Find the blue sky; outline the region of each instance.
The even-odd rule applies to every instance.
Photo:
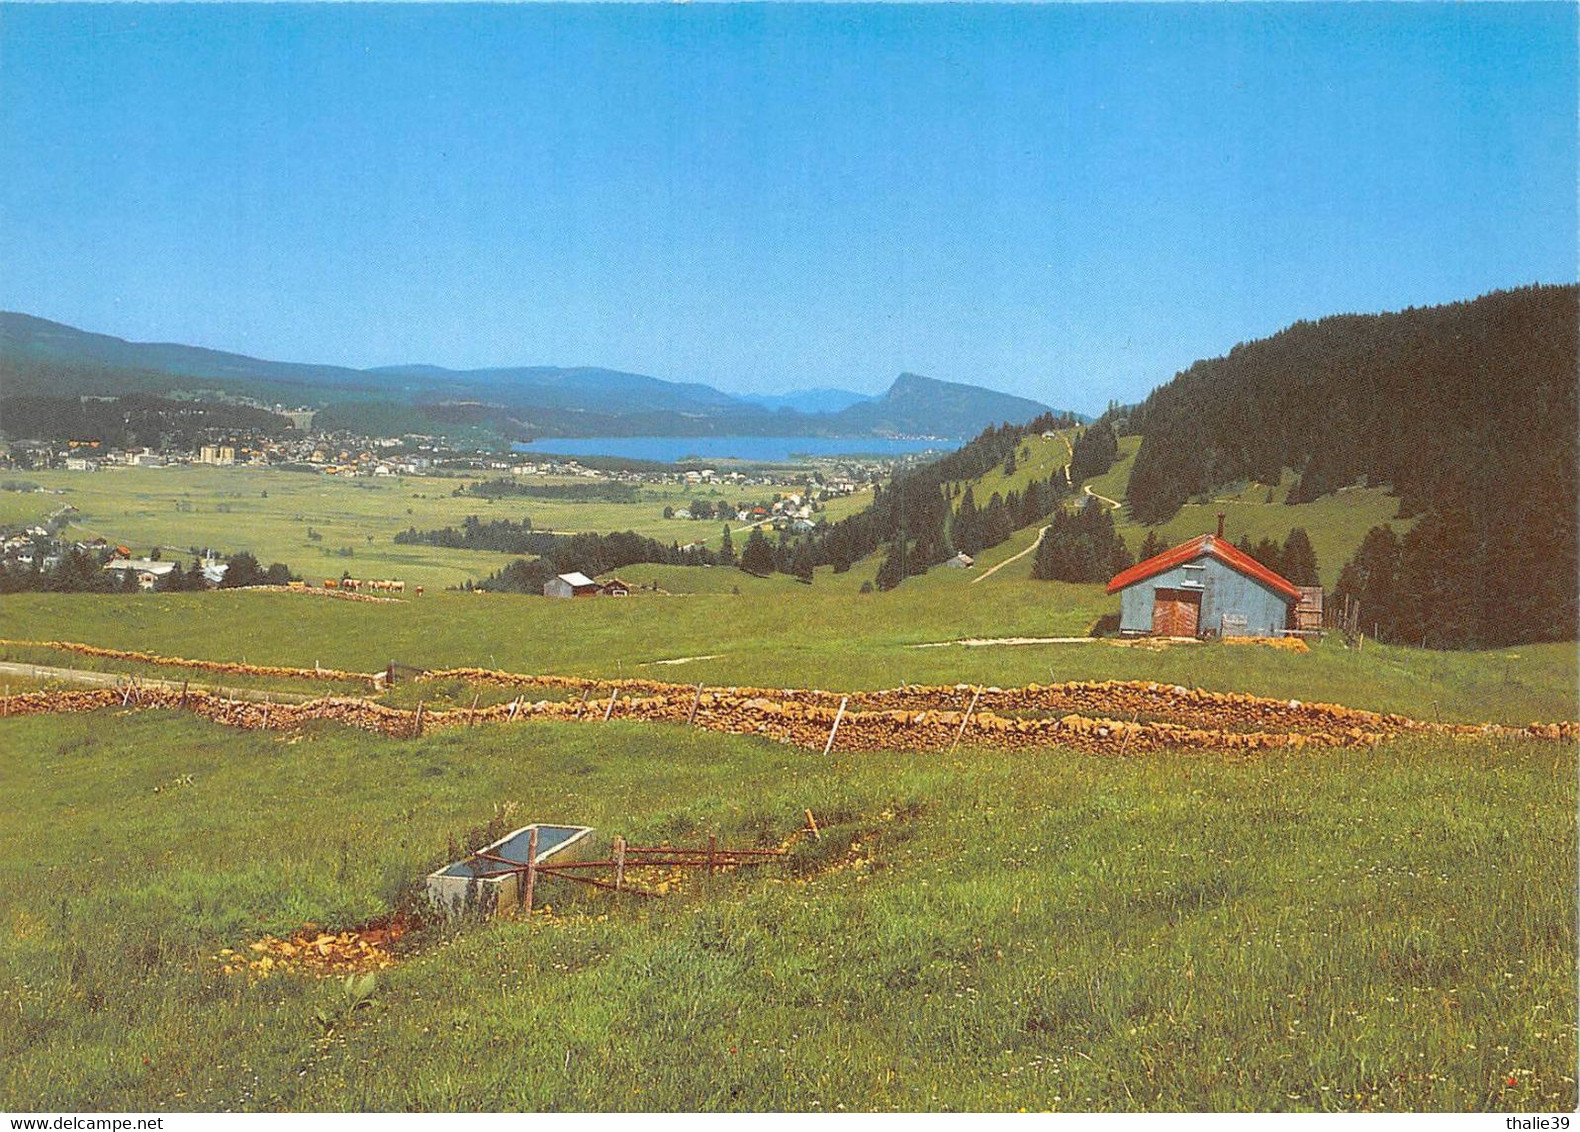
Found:
[[[1465,299],[1494,288],[1576,279],[1576,7],[1498,5],[914,7],[689,6],[603,7],[0,6],[0,305],[135,339],[176,340],[277,358],[367,366],[420,360],[450,366],[593,363],[739,390],[831,385],[877,391],[903,370],[983,384],[1083,410],[1138,397],[1186,365],[1303,318]]]

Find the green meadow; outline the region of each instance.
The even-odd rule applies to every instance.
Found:
[[[764,487],[640,485],[641,498],[634,503],[582,502],[516,497],[498,500],[452,495],[457,487],[509,474],[500,472],[463,476],[345,477],[243,467],[226,468],[193,465],[162,468],[115,468],[92,473],[56,471],[26,473],[26,479],[59,494],[0,493],[0,522],[39,519],[66,503],[79,511],[67,533],[79,538],[101,536],[143,555],[158,547],[166,557],[190,558],[190,547],[211,547],[224,554],[248,549],[264,563],[283,561],[312,583],[344,573],[366,578],[398,578],[430,588],[455,587],[487,576],[511,560],[498,553],[395,544],[394,535],[412,526],[421,531],[460,525],[467,515],[518,521],[528,517],[539,530],[608,532],[630,530],[666,542],[721,541],[722,522],[663,519],[664,507],[679,509],[692,499],[767,501],[774,491]],[[866,505],[865,495],[832,500],[826,513],[832,522]],[[532,484],[594,483],[599,481],[532,476]]]
[[[63,497],[44,492],[0,490],[0,525],[24,525],[41,524],[66,501]]]
[[[1552,743],[1411,741],[1331,755],[1092,757],[1066,751],[818,754],[760,740],[630,724],[486,728],[397,742],[325,727],[296,734],[239,732],[168,713],[109,713],[0,720],[0,1106],[14,1110],[590,1109],[821,1110],[1571,1110],[1575,1107],[1575,751]],[[646,903],[542,882],[550,912],[521,920],[425,928],[371,986],[293,976],[224,975],[214,955],[305,923],[343,928],[400,906],[415,878],[444,859],[447,840],[497,818],[585,823],[639,842],[775,844],[802,825],[811,808],[823,836],[799,841],[788,864],[725,876]]]
[[[880,688],[908,683],[1009,685],[1083,679],[1152,680],[1391,711],[1445,721],[1525,723],[1576,717],[1576,648],[1560,643],[1461,654],[1367,645],[1355,650],[1334,637],[1305,654],[1253,646],[1206,644],[1150,648],[1083,639],[1096,618],[1116,606],[1100,587],[1038,582],[1012,576],[1030,557],[973,586],[971,571],[939,570],[886,593],[860,593],[851,574],[802,586],[786,576],[760,580],[733,569],[670,568],[665,574],[721,578],[714,591],[561,601],[527,595],[437,592],[395,603],[360,603],[302,594],[226,591],[191,594],[83,595],[17,594],[0,601],[0,637],[15,640],[60,640],[204,659],[375,672],[392,661],[425,669],[480,665],[524,672],[775,687]],[[42,649],[0,645],[0,660],[159,674],[155,670]],[[1051,637],[1080,641],[974,647],[946,642]]]

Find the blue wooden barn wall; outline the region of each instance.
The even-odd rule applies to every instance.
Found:
[[[1203,554],[1192,562],[1135,583],[1121,591],[1121,632],[1148,633],[1152,630],[1154,591],[1158,588],[1187,588],[1185,582],[1200,582],[1203,594],[1199,631],[1221,633],[1221,618],[1226,613],[1246,617],[1245,635],[1266,636],[1286,628],[1290,601],[1281,594],[1253,578],[1240,573],[1210,555]]]

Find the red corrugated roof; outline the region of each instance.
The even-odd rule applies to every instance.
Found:
[[[1212,535],[1203,535],[1146,560],[1118,574],[1107,584],[1109,595],[1134,584],[1205,556],[1213,557],[1239,572],[1255,579],[1291,600],[1297,600],[1300,595],[1298,587],[1229,543]]]

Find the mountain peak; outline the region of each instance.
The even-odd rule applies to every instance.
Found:
[[[909,372],[901,373],[880,398],[850,407],[838,415],[846,426],[883,435],[958,437],[973,435],[987,425],[1028,420],[1051,410],[1039,402],[980,387],[941,380]]]

